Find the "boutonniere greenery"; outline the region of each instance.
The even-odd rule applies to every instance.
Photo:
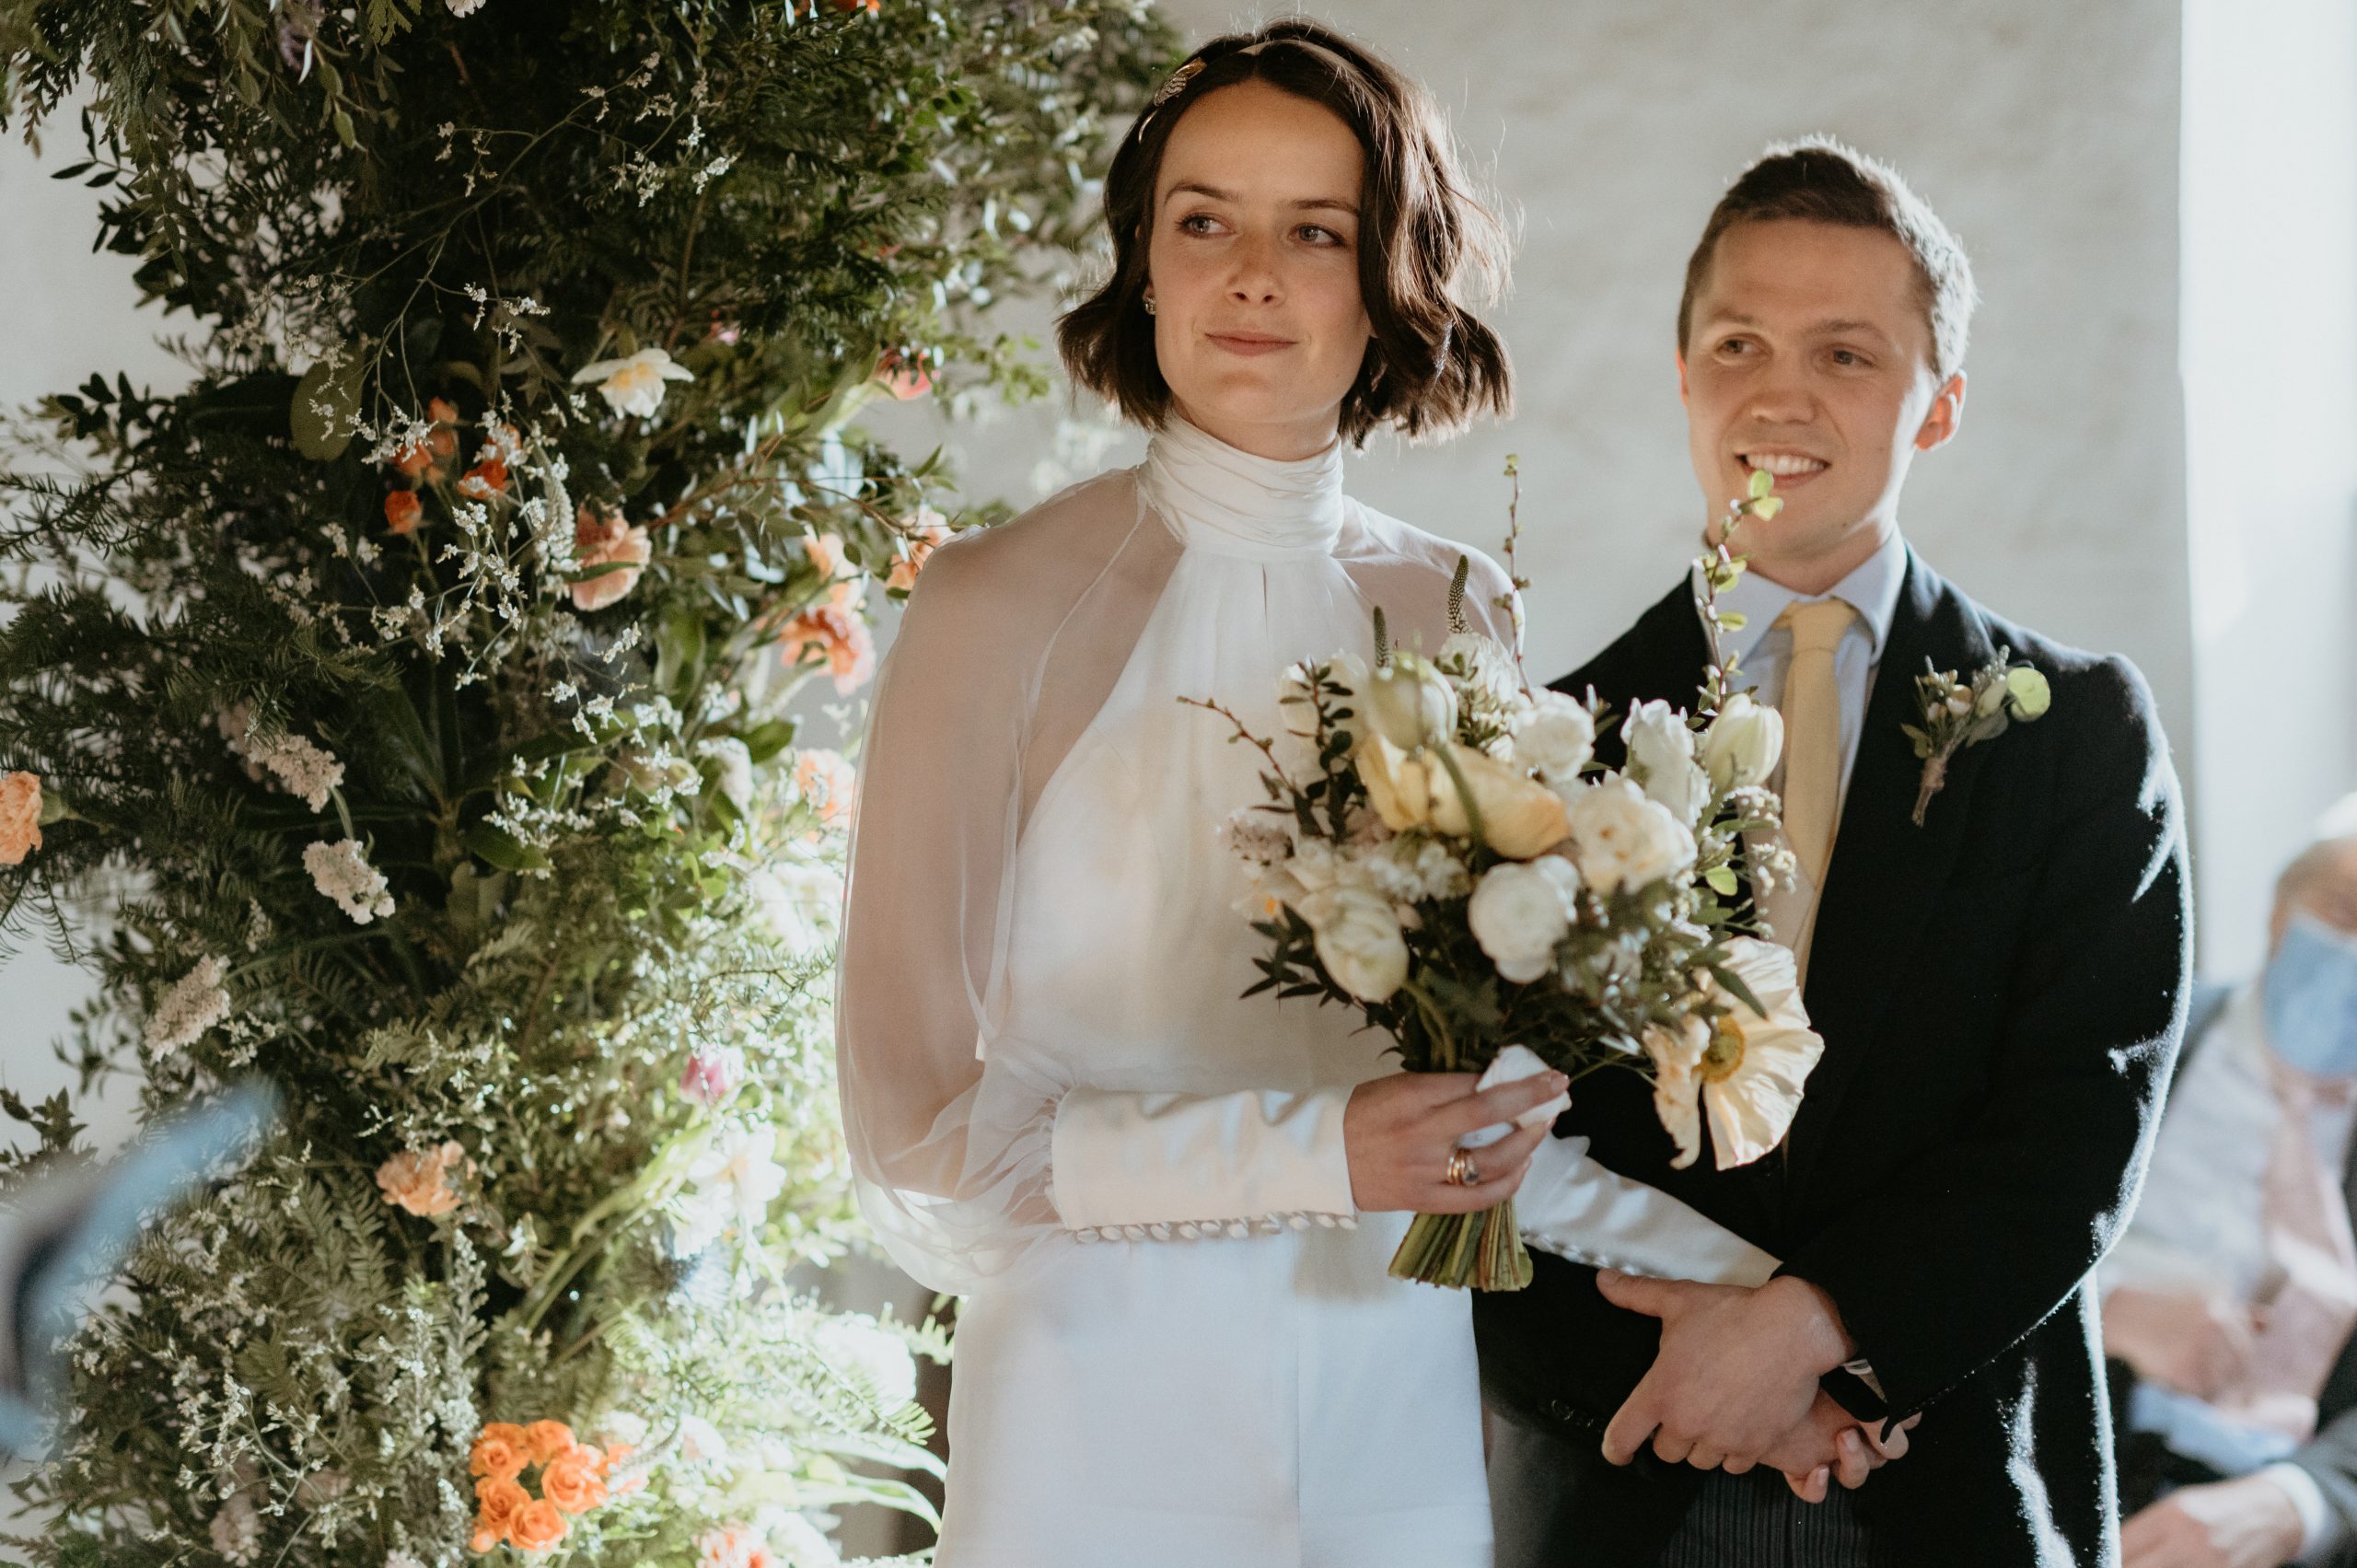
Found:
[[[1902,726],[1923,766],[1911,818],[1917,827],[1924,825],[1928,805],[1945,785],[1951,759],[1963,748],[1997,738],[2015,721],[2032,722],[2045,715],[2051,704],[2051,691],[2046,677],[2028,663],[2014,663],[2008,648],[2000,648],[1995,657],[1972,674],[1968,681],[1959,681],[1955,672],[1933,669],[1926,659],[1926,672],[1915,678],[1921,723]]]

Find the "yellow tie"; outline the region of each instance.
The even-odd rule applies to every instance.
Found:
[[[1786,838],[1814,888],[1823,889],[1840,800],[1840,701],[1835,676],[1834,651],[1855,614],[1851,606],[1839,598],[1789,604],[1774,623],[1790,631],[1792,641],[1780,704],[1785,733],[1785,767],[1782,800]]]

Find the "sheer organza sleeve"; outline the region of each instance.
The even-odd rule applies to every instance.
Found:
[[[1315,1209],[1332,1224],[1353,1213],[1341,1121],[1348,1088],[1194,1082],[1178,1089],[1139,1086],[1079,1024],[1048,1039],[1007,1029],[1006,973],[1022,831],[1045,786],[1105,702],[1168,583],[1180,551],[1124,473],[1091,482],[1000,528],[942,548],[923,573],[881,672],[864,749],[838,985],[838,1061],[847,1135],[862,1211],[896,1262],[932,1288],[963,1293],[1011,1274],[1058,1237],[1152,1239],[1281,1223]],[[1251,671],[1255,686],[1271,685],[1272,661]]]

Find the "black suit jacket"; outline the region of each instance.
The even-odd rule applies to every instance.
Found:
[[[1635,1074],[1600,1074],[1584,1083],[1558,1133],[1588,1135],[1605,1166],[1666,1191],[1785,1260],[1782,1268],[1827,1290],[1899,1416],[1925,1411],[1908,1457],[1880,1471],[1854,1500],[1904,1562],[1993,1567],[2117,1562],[2117,1516],[2096,1303],[2085,1279],[2131,1209],[2186,1011],[2191,915],[2177,784],[2146,687],[2131,664],[2071,650],[1991,616],[1911,555],[1876,676],[1817,913],[1805,1002],[1827,1045],[1785,1145],[1747,1169],[1670,1168],[1674,1149]],[[1539,1254],[1533,1286],[1476,1302],[1485,1386],[1493,1400],[1589,1444],[1653,1361],[1659,1325],[1604,1302],[1587,1268]],[[1922,829],[1910,820],[1921,768],[1900,726],[1916,721],[1913,677],[1931,665],[1968,675],[2003,646],[2045,672],[2054,693],[2050,714],[1959,753]],[[1596,691],[1619,713],[1643,698],[1691,704],[1707,654],[1689,588],[1682,582],[1626,634],[1558,689]],[[1585,1511],[1580,1564],[1652,1566],[1689,1502],[1699,1474],[1644,1455]]]

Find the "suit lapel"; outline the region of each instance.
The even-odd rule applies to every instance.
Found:
[[[1798,1191],[1828,1141],[1843,1095],[1873,1045],[1880,1020],[1906,973],[1922,930],[1957,862],[1981,747],[1957,753],[1921,829],[1910,819],[1922,767],[1901,726],[1919,722],[1914,678],[1929,666],[1966,679],[1996,654],[1986,627],[1973,607],[1910,552],[1906,577],[1882,659],[1877,668],[1817,914],[1804,1002],[1827,1048],[1811,1077],[1786,1146],[1787,1198]]]

